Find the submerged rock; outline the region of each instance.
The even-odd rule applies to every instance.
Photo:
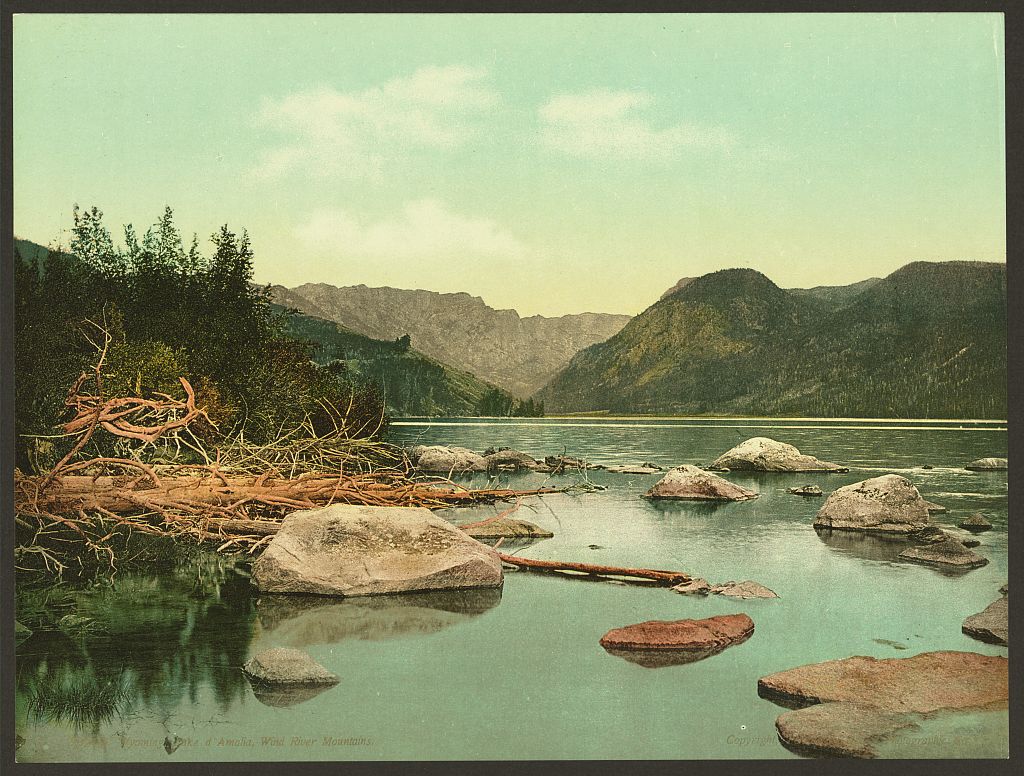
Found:
[[[908,548],[899,554],[900,559],[931,565],[968,569],[980,567],[987,564],[988,560],[969,549],[961,542],[954,537],[947,534],[944,540]]]
[[[265,650],[252,657],[243,667],[243,671],[252,682],[271,686],[302,686],[333,685],[339,682],[338,677],[313,660],[308,654],[297,649],[278,647]]]
[[[536,538],[551,538],[554,534],[530,522],[509,517],[499,517],[478,526],[465,529],[466,534],[475,539],[493,539],[502,538],[513,539]]]
[[[848,468],[833,463],[822,461],[812,456],[803,454],[794,446],[764,437],[756,437],[747,440],[726,452],[714,461],[710,468],[717,469],[786,472],[847,472]]]
[[[1002,645],[1008,645],[1008,597],[1003,596],[992,603],[981,612],[967,617],[962,624],[962,633],[984,642]]]
[[[881,711],[877,708],[865,707],[856,704],[832,702],[816,705],[782,714],[775,720],[780,743],[798,754],[835,757],[872,758],[876,755],[874,745],[900,730],[918,728],[917,724],[911,715],[901,713]]]
[[[671,588],[675,592],[688,595],[708,595],[711,591],[711,586],[706,580],[699,578],[695,578],[687,582],[679,584]]]
[[[815,485],[803,485],[805,486],[788,488],[787,493],[803,496],[809,496],[813,497],[822,496],[823,492],[821,488]]]
[[[463,472],[482,472],[487,470],[488,464],[486,459],[473,451],[460,447],[430,446],[422,446],[411,449],[410,454],[410,459],[415,467],[421,471],[436,473]]]
[[[646,667],[656,667],[694,662],[716,654],[728,647],[746,640],[754,631],[754,622],[745,613],[713,617],[700,620],[650,621],[611,630],[600,639],[601,646],[611,653]]]
[[[971,538],[973,539],[962,539],[961,541],[964,546],[968,548],[972,548],[977,547],[981,545],[981,541]]]
[[[635,474],[653,474],[662,470],[661,468],[650,464],[645,463],[643,464],[619,465],[607,466],[605,470],[612,473]]]
[[[1008,467],[1006,458],[1001,458],[989,457],[976,460],[966,464],[964,468],[970,471],[991,471],[1006,470]]]
[[[799,706],[836,701],[846,702],[887,711],[927,714],[944,710],[990,709],[1006,707],[1008,698],[1008,665],[1006,657],[983,655],[971,652],[940,651],[922,653],[913,657],[880,659],[860,656],[807,665],[763,677],[758,682],[758,695],[786,705]]]
[[[262,555],[253,563],[252,580],[259,591],[275,593],[308,593],[345,596],[375,595],[410,591],[494,587],[502,585],[501,561],[493,550],[468,536],[462,531],[424,508],[380,507],[335,505],[321,509],[298,511],[288,515]]]
[[[645,494],[645,498],[656,499],[697,500],[708,501],[741,501],[757,498],[757,493],[732,483],[718,476],[691,465],[683,465],[669,470],[664,477]]]
[[[760,584],[751,580],[747,580],[740,582],[728,582],[710,587],[710,593],[740,599],[760,598],[762,599],[779,598],[775,592]]]
[[[498,470],[532,470],[538,468],[538,462],[531,456],[525,453],[511,449],[503,449],[484,456],[486,467],[489,471]]]
[[[961,528],[973,532],[984,532],[992,529],[993,525],[982,513],[975,513],[957,525]]]
[[[836,530],[852,530],[896,534],[910,534],[929,526],[927,503],[910,481],[900,475],[888,474],[839,488],[829,495],[819,512],[814,523],[814,528],[826,528]]]

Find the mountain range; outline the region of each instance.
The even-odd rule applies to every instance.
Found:
[[[537,394],[550,412],[583,412],[901,417],[1006,418],[1006,265],[999,263],[957,261],[939,263],[913,262],[882,279],[873,279],[849,286],[784,291],[762,274],[750,269],[728,269],[684,281],[606,341],[585,348]]]
[[[540,316],[520,317],[516,310],[490,308],[481,298],[464,293],[442,293],[385,287],[371,288],[364,285],[337,287],[326,284],[306,284],[291,288],[271,286],[271,295],[277,303],[309,315],[334,322],[347,329],[377,339],[392,340],[409,334],[413,348],[432,358],[494,384],[521,398],[530,397],[548,383],[581,349],[612,337],[630,320],[630,316],[594,313],[548,317]]]

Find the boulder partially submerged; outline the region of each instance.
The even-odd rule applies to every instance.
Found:
[[[975,533],[987,531],[993,529],[993,524],[981,513],[975,513],[963,521],[958,524],[958,527]]]
[[[299,649],[283,648],[273,648],[261,652],[249,660],[242,669],[252,685],[255,697],[265,705],[276,707],[288,707],[309,700],[337,684],[340,679]]]
[[[415,468],[421,471],[435,473],[445,473],[482,472],[487,470],[488,464],[484,457],[466,448],[435,445],[436,446],[417,446],[408,451],[408,457]]]
[[[1008,470],[1007,458],[988,457],[986,458],[978,459],[966,464],[964,468],[970,471],[993,471]]]
[[[876,533],[909,535],[929,525],[929,513],[926,502],[912,483],[904,477],[892,473],[842,487],[831,493],[819,511],[814,524],[815,528],[838,530],[864,531]]]
[[[1003,645],[1008,645],[1008,597],[1004,595],[989,605],[981,612],[967,617],[962,624],[962,632],[971,637],[987,643]]]
[[[507,448],[484,455],[486,467],[489,471],[509,471],[532,470],[538,468],[538,461],[528,454]]]
[[[966,570],[980,567],[987,564],[988,560],[974,552],[953,536],[945,533],[945,538],[940,541],[914,546],[903,551],[897,556],[901,559],[924,564]]]
[[[377,595],[411,591],[495,587],[502,585],[501,563],[495,551],[468,536],[462,531],[424,508],[372,507],[339,504],[319,509],[298,511],[288,515],[262,555],[253,564],[252,581],[260,591],[275,593],[305,593],[345,596]]]
[[[822,461],[812,456],[803,454],[794,446],[764,437],[755,437],[745,441],[723,454],[713,462],[709,468],[714,469],[777,472],[848,472],[848,468],[830,462]]]
[[[808,497],[819,497],[823,495],[823,492],[821,488],[815,485],[808,484],[800,487],[792,487],[787,489],[787,493]]]
[[[542,528],[531,522],[510,517],[499,517],[466,527],[463,529],[467,535],[475,539],[486,539],[491,540],[500,538],[515,539],[550,538],[555,534]]]
[[[763,677],[757,682],[760,696],[791,707],[830,702],[843,702],[890,712],[929,714],[937,711],[1005,708],[1008,697],[1008,670],[1006,658],[969,652],[941,651],[922,653],[913,657],[877,659],[873,657],[859,656],[807,665]]]
[[[872,758],[876,755],[874,745],[900,730],[918,728],[917,724],[911,715],[885,711],[850,703],[830,702],[784,713],[777,718],[776,727],[780,741],[788,748],[797,753],[812,756]]]
[[[694,662],[716,654],[730,646],[745,641],[754,631],[754,622],[746,614],[733,614],[698,620],[689,619],[674,621],[650,621],[611,630],[601,638],[600,643],[606,651],[646,667],[656,667]]]
[[[695,578],[670,588],[675,592],[687,595],[707,595],[712,594],[741,599],[764,598],[779,598],[775,592],[764,586],[751,580],[740,582],[728,582],[711,586],[705,579]]]
[[[664,477],[645,494],[645,498],[658,499],[713,501],[742,501],[757,498],[757,493],[730,482],[721,477],[691,465],[683,465],[669,470]]]
[[[634,474],[642,475],[645,474],[654,474],[662,470],[662,468],[649,463],[641,464],[614,465],[605,467],[605,470],[611,473]]]

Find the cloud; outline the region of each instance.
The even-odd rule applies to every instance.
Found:
[[[597,90],[583,93],[554,96],[540,108],[541,140],[547,147],[575,156],[632,160],[669,158],[685,150],[727,148],[735,141],[730,133],[721,128],[688,123],[679,123],[658,127],[646,113],[654,104],[654,98],[646,92]]]
[[[451,149],[462,145],[478,133],[480,120],[499,103],[499,96],[487,83],[488,73],[485,69],[456,66],[421,68],[408,77],[397,78],[364,90],[343,92],[327,87],[295,93],[278,99],[264,98],[257,116],[257,124],[285,136],[284,144],[266,152],[257,168],[259,176],[274,177],[293,172],[322,177],[338,175],[352,179],[380,175],[388,161],[422,149]]]
[[[422,199],[406,203],[398,215],[376,221],[369,221],[342,209],[323,209],[312,213],[296,231],[296,236],[305,244],[314,249],[336,253],[340,257],[403,259],[421,259],[455,257],[511,257],[525,255],[526,247],[498,224],[486,218],[476,218],[453,212],[442,202],[432,199]]]

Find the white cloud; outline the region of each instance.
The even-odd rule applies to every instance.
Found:
[[[375,221],[366,220],[343,209],[323,209],[312,213],[296,231],[296,236],[310,248],[335,253],[340,257],[407,259],[490,257],[510,257],[523,255],[527,250],[516,238],[492,220],[467,216],[451,211],[441,202],[432,198],[408,202],[396,216]]]
[[[654,105],[654,99],[644,92],[596,90],[584,93],[559,95],[552,98],[540,108],[541,140],[547,147],[576,156],[636,160],[648,158],[669,158],[686,149],[728,148],[735,141],[730,133],[720,128],[687,123],[679,123],[658,127],[644,112]]]
[[[294,171],[321,177],[331,175],[358,178],[380,174],[386,161],[425,148],[456,148],[479,132],[479,122],[500,100],[488,83],[486,69],[455,66],[421,68],[408,77],[396,78],[377,86],[358,91],[343,92],[327,87],[292,94],[279,99],[264,99],[257,117],[258,124],[279,132],[287,138],[285,144],[267,152],[256,170],[259,175],[271,177]]]

